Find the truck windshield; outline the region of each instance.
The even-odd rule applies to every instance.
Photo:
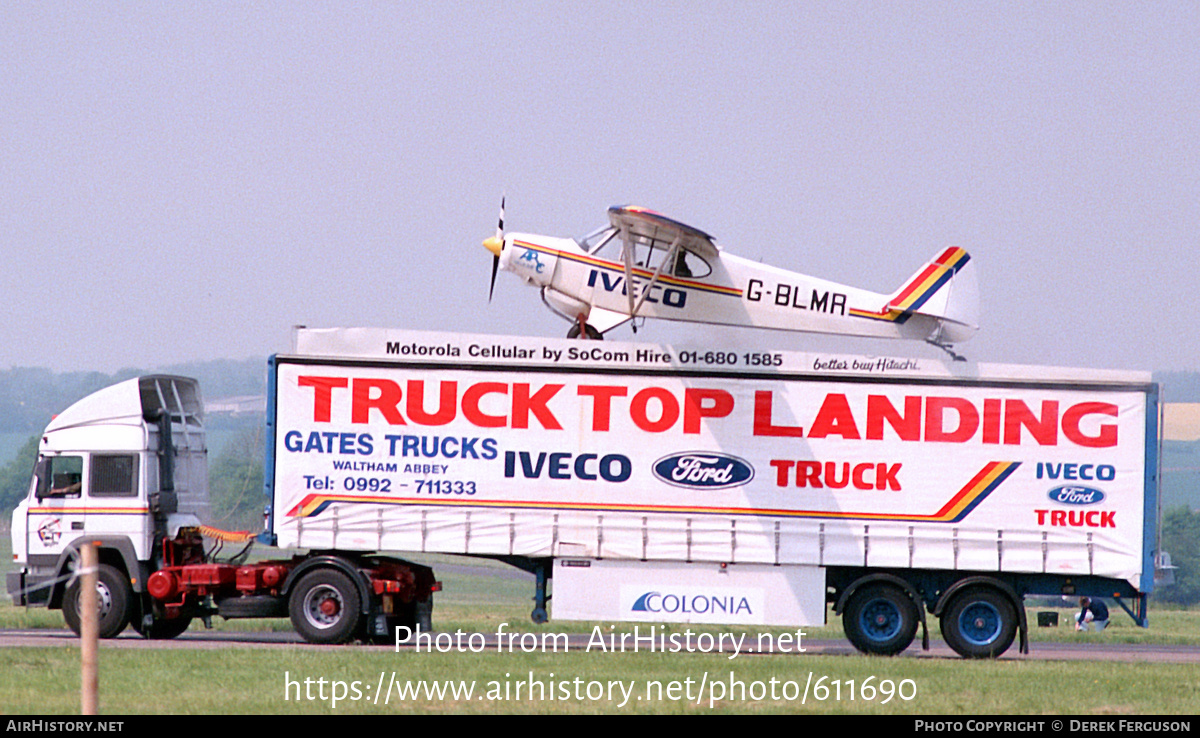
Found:
[[[36,495],[37,499],[60,497],[80,497],[82,486],[83,458],[79,456],[54,456],[43,458],[37,467],[37,484]]]

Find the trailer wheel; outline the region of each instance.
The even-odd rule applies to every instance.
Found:
[[[361,605],[359,593],[353,582],[343,573],[330,569],[321,569],[310,573],[301,578],[291,593],[289,604],[289,614],[294,627],[305,640],[312,643],[331,644],[343,643],[352,639],[358,631],[361,615]]]
[[[943,636],[950,647],[965,658],[998,658],[1012,645],[1017,629],[1017,616],[1011,601],[994,589],[977,587],[966,590],[955,597],[940,618],[940,625]]]
[[[843,612],[843,626],[847,637],[856,648],[864,653],[880,655],[894,655],[906,650],[915,637],[919,616],[916,604],[899,588],[893,585],[880,583],[864,586],[852,595]]]
[[[97,593],[99,614],[98,631],[99,638],[113,638],[122,632],[129,622],[132,594],[128,580],[118,569],[106,564],[99,564],[97,574]],[[77,576],[66,589],[62,603],[63,616],[67,624],[78,636],[81,632],[81,618],[79,610],[79,603],[83,580],[82,576]]]

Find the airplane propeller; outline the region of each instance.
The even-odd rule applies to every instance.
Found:
[[[486,249],[493,254],[490,286],[489,287],[489,303],[491,302],[494,290],[494,285],[498,270],[500,259],[500,255],[503,248],[503,241],[505,202],[505,196],[502,195],[502,200],[500,208],[497,230],[495,235],[484,240],[483,244]]]

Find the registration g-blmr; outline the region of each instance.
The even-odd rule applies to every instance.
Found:
[[[738,457],[721,453],[703,452],[683,452],[665,456],[654,463],[653,472],[658,479],[668,484],[679,487],[714,490],[723,489],[744,485],[754,478],[754,469],[748,462]]]

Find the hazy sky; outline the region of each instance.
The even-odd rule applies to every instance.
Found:
[[[562,336],[567,326],[543,307],[535,291],[502,273],[487,305],[490,258],[479,242],[493,232],[501,193],[507,193],[509,230],[570,236],[601,226],[611,204],[642,204],[711,233],[733,254],[887,293],[942,247],[960,245],[972,253],[981,280],[982,330],[962,351],[974,360],[1145,369],[1200,369],[1200,253],[1200,5],[1193,2],[902,3],[794,2],[70,3],[0,2],[0,336],[0,365],[109,370],[209,358],[261,356],[289,348],[289,326],[372,326]],[[927,345],[672,327],[650,322],[637,341],[712,340],[880,354],[937,356]]]

